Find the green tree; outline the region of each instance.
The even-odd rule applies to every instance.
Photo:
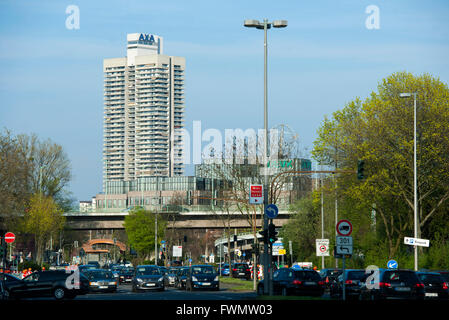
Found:
[[[24,215],[22,221],[23,231],[26,233],[33,234],[35,239],[36,260],[38,263],[42,263],[44,248],[45,250],[45,244],[49,239],[51,235],[55,235],[62,230],[65,222],[65,218],[62,214],[62,211],[51,197],[40,194],[33,194],[29,202],[29,206]]]
[[[151,255],[154,253],[155,243],[155,234],[156,214],[144,209],[140,207],[137,207],[130,211],[128,216],[125,217],[124,224],[125,230],[127,234],[129,245],[136,250],[139,257],[143,260],[149,260]],[[167,223],[159,214],[157,217],[157,237],[158,245],[164,237]]]
[[[440,229],[431,223],[433,219],[444,220],[447,228],[449,189],[449,133],[446,128],[449,121],[449,91],[447,85],[427,74],[418,77],[403,71],[387,77],[378,85],[378,92],[374,92],[362,103],[359,98],[350,102],[341,110],[334,113],[331,119],[325,119],[318,132],[319,137],[315,142],[313,153],[314,158],[324,165],[338,166],[339,169],[355,171],[358,159],[364,159],[367,178],[361,182],[357,180],[355,174],[338,176],[338,185],[339,202],[349,201],[355,203],[359,215],[370,215],[374,207],[378,224],[376,229],[379,239],[385,239],[389,257],[393,257],[401,252],[401,246],[404,236],[413,235],[413,103],[413,99],[402,99],[399,95],[403,92],[417,92],[418,156],[419,238],[424,234],[431,239],[430,228]],[[341,215],[350,214],[355,210],[349,210]]]

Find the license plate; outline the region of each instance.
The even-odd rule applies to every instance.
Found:
[[[99,289],[106,289],[109,287],[107,286],[99,286]]]
[[[308,285],[315,285],[318,283],[314,282],[306,282],[303,284]]]
[[[425,296],[428,297],[438,297],[438,293],[425,293]]]
[[[204,282],[202,283],[201,284],[201,285],[205,285],[206,286],[212,284],[208,282]]]
[[[394,289],[397,291],[400,292],[408,292],[412,290],[408,287],[398,287]]]
[[[149,287],[155,286],[155,284],[153,283],[147,283],[146,286]]]
[[[245,273],[239,273],[239,275],[245,275]]]

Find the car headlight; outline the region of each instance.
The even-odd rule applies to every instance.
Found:
[[[109,285],[116,285],[118,283],[114,282],[109,282]]]
[[[161,282],[165,279],[162,277],[161,277],[157,280],[160,282]]]
[[[217,275],[214,280],[215,281],[219,281],[219,277]]]
[[[89,285],[94,286],[98,286],[99,285],[98,282],[89,282]]]
[[[198,281],[196,277],[194,276],[192,276],[192,281]]]
[[[143,280],[139,278],[136,278],[136,281],[139,282],[143,282]]]

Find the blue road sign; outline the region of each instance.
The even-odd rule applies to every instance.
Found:
[[[265,215],[266,214],[268,218],[273,219],[277,217],[278,213],[278,207],[274,204],[270,204],[266,207],[265,211]]]
[[[397,269],[398,267],[398,262],[394,260],[391,260],[387,262],[387,267],[390,269]]]

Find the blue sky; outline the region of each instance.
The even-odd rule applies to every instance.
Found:
[[[288,28],[270,30],[268,36],[269,127],[286,124],[299,134],[301,147],[311,151],[319,127],[325,115],[330,115],[356,97],[366,98],[382,79],[397,71],[407,71],[416,74],[429,73],[449,83],[449,1],[378,0],[258,1],[172,1],[117,1],[0,1],[0,128],[8,128],[14,133],[35,133],[42,139],[49,138],[63,146],[72,162],[73,178],[70,189],[78,200],[87,200],[102,190],[103,59],[126,56],[126,33],[156,33],[164,38],[164,54],[186,57],[186,127],[191,133],[192,121],[201,120],[203,129],[250,128],[263,128],[263,31],[242,27],[245,19],[288,19]],[[80,30],[66,29],[66,7],[74,4],[80,9]],[[378,6],[380,15],[380,29],[367,30],[365,22],[369,15],[364,10],[370,5]],[[193,174],[190,166],[186,173]]]

